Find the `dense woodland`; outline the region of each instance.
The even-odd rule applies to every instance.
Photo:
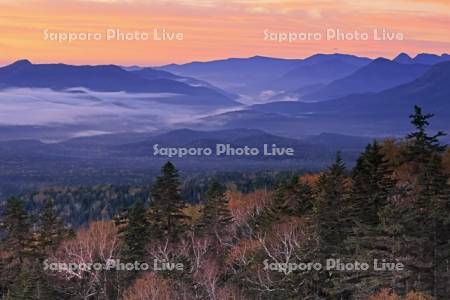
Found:
[[[5,299],[95,299],[154,300],[177,299],[364,299],[377,300],[450,299],[450,155],[447,147],[440,142],[443,132],[432,134],[426,131],[432,116],[415,107],[415,112],[410,117],[414,130],[402,140],[375,141],[367,146],[352,170],[348,170],[338,153],[334,164],[322,172],[291,176],[272,188],[248,188],[245,192],[220,180],[209,179],[205,187],[190,188],[191,194],[202,194],[200,203],[187,202],[182,193],[178,171],[172,163],[167,162],[151,188],[142,188],[125,193],[113,188],[101,190],[95,197],[109,197],[111,193],[126,194],[121,201],[124,209],[117,213],[103,212],[105,218],[83,225],[74,219],[79,228],[67,227],[70,216],[56,207],[61,199],[48,192],[39,207],[22,198],[10,198],[2,210],[0,226],[0,298]],[[302,270],[282,271],[266,268],[267,262],[282,265],[316,262],[324,263],[330,257],[347,262],[372,262],[376,259],[404,264],[404,271],[376,271],[372,269],[359,271]],[[113,258],[125,263],[147,263],[152,267],[155,261],[183,264],[182,270],[80,270],[50,270],[43,267],[51,263],[100,263],[104,265]],[[80,199],[74,212],[98,213],[95,198]]]

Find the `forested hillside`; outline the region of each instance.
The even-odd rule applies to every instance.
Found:
[[[401,140],[374,141],[367,146],[353,169],[349,170],[337,152],[335,163],[319,173],[305,173],[297,169],[282,181],[269,179],[267,184],[242,176],[235,182],[219,176],[193,181],[182,186],[176,166],[170,162],[164,164],[152,187],[121,188],[117,187],[99,188],[88,197],[74,196],[72,204],[61,203],[62,195],[74,193],[71,188],[34,194],[30,197],[10,198],[2,209],[0,223],[0,299],[123,299],[130,300],[153,299],[361,299],[379,300],[450,299],[450,152],[440,140],[444,132],[430,133],[427,129],[433,117],[416,106],[411,118],[412,132]],[[76,220],[72,214],[84,214],[87,224]],[[83,226],[71,230],[69,223]],[[117,201],[121,204],[106,203],[105,199]],[[104,218],[90,218],[91,213]]]

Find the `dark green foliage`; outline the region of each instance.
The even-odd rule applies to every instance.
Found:
[[[414,270],[414,274],[407,281],[408,286],[420,291],[428,291],[436,297],[443,297],[448,289],[450,276],[448,271],[450,252],[450,229],[448,225],[450,210],[450,190],[448,182],[449,176],[442,170],[442,153],[446,150],[446,145],[441,145],[439,139],[444,133],[440,132],[431,136],[427,134],[426,128],[429,124],[428,120],[434,115],[429,114],[423,115],[420,108],[415,107],[415,114],[411,116],[412,123],[417,129],[408,136],[411,143],[407,149],[406,155],[407,161],[413,162],[417,170],[416,185],[412,190],[410,203],[405,209],[402,216],[402,224],[407,232],[403,246],[408,255],[412,258],[408,263],[409,268]],[[410,156],[415,157],[413,161]]]
[[[232,185],[239,191],[243,193],[249,193],[259,189],[274,189],[281,182],[287,181],[293,177],[297,177],[301,174],[300,172],[284,171],[268,171],[246,172],[241,171],[239,172],[218,172],[210,173],[204,172],[187,178],[183,184],[183,192],[182,190],[183,199],[185,199],[189,202],[197,203],[203,201],[203,197],[209,188],[210,182],[215,181],[222,183],[224,185]]]
[[[10,287],[17,277],[26,258],[29,257],[32,251],[31,244],[31,217],[25,210],[23,202],[16,198],[10,198],[7,202],[2,217],[0,225],[1,235],[0,251],[2,254],[0,274],[0,294],[6,294]]]
[[[255,231],[266,231],[274,224],[280,221],[286,216],[303,216],[310,215],[312,209],[314,196],[312,188],[306,183],[300,182],[298,176],[292,176],[289,180],[279,183],[275,190],[275,196],[273,202],[267,207],[251,221],[251,225]]]
[[[448,223],[450,212],[450,192],[448,182],[449,176],[442,170],[442,153],[447,147],[439,143],[439,137],[443,136],[442,131],[430,136],[426,131],[430,118],[434,115],[428,114],[424,115],[419,107],[415,107],[415,114],[411,116],[411,123],[416,127],[416,131],[408,135],[408,143],[403,155],[404,166],[410,167],[413,171],[411,182],[406,188],[401,198],[388,204],[383,212],[385,237],[391,237],[385,241],[390,251],[397,257],[401,257],[408,271],[400,278],[395,278],[393,288],[401,294],[413,290],[428,292],[439,299],[444,299],[448,294],[450,277],[448,272],[450,252],[450,228]]]
[[[416,164],[423,164],[429,161],[430,157],[438,153],[442,153],[446,148],[446,146],[440,144],[439,138],[446,135],[441,131],[438,132],[434,135],[427,135],[426,129],[429,125],[429,119],[433,117],[433,114],[423,114],[421,108],[417,106],[414,107],[415,113],[412,115],[410,115],[411,123],[415,126],[416,130],[408,135],[407,139],[412,143],[407,147],[405,155],[406,161],[410,162],[414,162]]]
[[[185,204],[181,197],[180,190],[179,174],[172,163],[168,162],[162,167],[161,176],[158,176],[151,192],[152,200],[150,207],[150,220],[152,224],[152,238],[163,239],[167,238],[174,241],[186,228],[185,221],[186,217],[181,210],[185,207]]]
[[[97,186],[65,187],[54,187],[44,188],[36,192],[25,194],[19,198],[25,202],[26,209],[34,214],[38,214],[46,200],[50,200],[54,202],[55,209],[58,215],[64,219],[65,223],[75,229],[97,220],[111,219],[122,211],[128,209],[135,201],[142,201],[147,204],[151,190],[149,185],[138,186],[114,185],[95,185]],[[212,180],[236,186],[238,190],[244,193],[248,193],[261,188],[272,189],[278,182],[283,181],[292,176],[292,172],[270,172],[241,172],[203,173],[199,175],[186,178],[182,185],[181,195],[183,200],[189,203],[196,203],[201,202],[209,187],[209,182]]]
[[[138,200],[127,212],[126,217],[120,221],[124,223],[124,227],[120,229],[120,234],[122,235],[123,243],[122,259],[126,262],[130,262],[132,263],[136,262],[143,263],[146,252],[146,248],[150,239],[150,224],[147,218],[147,211],[142,202]]]
[[[314,219],[316,232],[319,246],[315,255],[315,261],[319,261],[325,264],[326,259],[342,259],[347,253],[344,242],[351,229],[351,224],[346,216],[347,209],[350,195],[350,180],[346,174],[346,169],[339,153],[338,153],[334,164],[324,173],[320,176],[316,193],[316,197],[314,205]],[[342,279],[343,274],[339,272],[332,272],[327,270],[323,270],[318,274],[320,283],[317,287],[317,295],[329,299],[347,299],[348,290],[346,286],[338,284]]]
[[[27,209],[37,215],[41,210],[45,201],[53,201],[57,215],[73,228],[77,228],[97,220],[111,219],[121,211],[128,208],[136,201],[147,202],[150,189],[148,186],[135,187],[131,186],[98,185],[91,187],[83,187],[47,188],[35,193],[25,195],[21,198],[26,204]]]
[[[123,242],[120,256],[121,262],[135,264],[136,262],[141,263],[145,262],[146,252],[149,242],[151,238],[150,223],[148,219],[148,213],[142,201],[137,201],[127,210],[115,217],[115,224],[119,228],[118,232]],[[139,273],[139,270],[133,270],[131,271],[119,271],[117,274],[117,284],[121,289],[125,289],[135,280]]]
[[[225,233],[228,225],[232,223],[232,218],[231,213],[228,206],[228,201],[225,195],[225,188],[218,183],[217,181],[213,181],[210,186],[206,194],[207,201],[204,206],[203,211],[202,217],[199,223],[198,232],[203,235],[207,235],[214,236],[217,238],[221,238],[223,233]]]
[[[353,183],[351,199],[351,213],[354,217],[353,220],[356,225],[360,224],[364,226],[375,227],[380,224],[379,213],[382,208],[387,204],[391,195],[392,195],[395,183],[392,175],[392,171],[388,168],[381,146],[376,142],[369,144],[361,155],[353,172]]]
[[[344,216],[348,203],[350,192],[349,179],[346,174],[346,168],[338,152],[335,163],[329,169],[329,170],[320,176],[317,190],[316,199],[314,205],[314,215],[319,238],[321,251],[330,256],[343,252],[343,242],[348,232],[348,225]]]
[[[12,285],[7,299],[18,300],[39,300],[37,299],[47,300],[58,299],[57,294],[52,288],[47,275],[43,270],[43,265],[36,261],[36,262],[23,266],[17,278]]]
[[[69,237],[68,232],[56,216],[51,202],[46,203],[42,213],[37,224],[33,224],[33,218],[26,212],[23,202],[15,197],[8,200],[5,208],[1,225],[2,233],[1,253],[3,253],[0,272],[0,294],[4,294],[11,299],[54,299],[54,293],[49,282],[48,277],[43,268],[42,263],[50,250],[55,250],[56,246],[64,239]]]
[[[36,284],[36,279],[33,273],[28,271],[27,269],[23,268],[19,274],[13,285],[11,289],[9,298],[13,299],[22,300],[28,300],[37,299],[34,296],[37,287]]]
[[[42,210],[39,216],[38,223],[39,228],[37,234],[37,250],[45,255],[49,251],[55,251],[62,241],[73,236],[74,236],[74,231],[70,229],[65,226],[63,221],[59,218],[55,209],[53,201],[48,199],[44,202]]]
[[[386,243],[385,234],[382,227],[382,218],[381,214],[389,202],[393,201],[393,197],[395,193],[395,182],[392,172],[389,168],[381,147],[376,141],[368,145],[358,160],[352,175],[352,189],[349,203],[346,207],[346,218],[351,226],[351,230],[345,241],[346,250],[348,251],[347,258],[350,261],[357,260],[363,262],[367,262],[372,266],[374,259],[391,258],[391,254],[386,247],[390,242]],[[375,290],[384,287],[391,282],[394,274],[391,272],[384,273],[380,272],[376,272],[371,269],[363,272],[350,272],[344,276],[339,284],[345,286],[353,291],[355,296],[360,298],[367,297]],[[358,281],[358,287],[354,285],[355,280]]]
[[[1,243],[3,250],[10,251],[15,251],[14,255],[21,263],[26,256],[30,254],[31,248],[30,249],[31,233],[31,229],[32,221],[30,216],[25,209],[22,201],[16,198],[10,198],[7,202],[3,215],[3,220],[0,228],[4,235]]]

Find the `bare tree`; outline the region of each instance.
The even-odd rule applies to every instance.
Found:
[[[63,242],[54,255],[51,256],[48,261],[49,264],[58,264],[58,270],[54,270],[53,275],[60,279],[64,286],[64,292],[70,295],[76,296],[82,299],[89,299],[94,296],[98,299],[109,299],[111,295],[118,294],[118,287],[115,282],[118,270],[108,270],[107,265],[119,257],[120,243],[117,233],[117,227],[111,222],[99,221],[93,223],[86,229],[82,229],[78,231],[75,238],[67,241]],[[64,285],[65,282],[70,282],[70,285]]]

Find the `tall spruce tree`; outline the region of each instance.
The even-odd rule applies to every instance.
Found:
[[[252,227],[256,232],[269,230],[272,225],[280,221],[285,217],[290,216],[297,216],[302,217],[311,214],[313,203],[313,191],[308,183],[300,182],[298,176],[294,176],[286,181],[284,181],[278,184],[275,190],[275,194],[272,203],[263,209],[263,211],[259,214],[250,222]]]
[[[426,130],[430,124],[429,120],[435,115],[431,114],[423,114],[421,107],[415,106],[413,115],[410,115],[411,124],[417,129],[406,137],[409,142],[410,142],[404,154],[405,160],[407,162],[413,163],[421,167],[423,164],[427,164],[434,155],[440,155],[445,151],[446,147],[445,145],[441,145],[439,139],[445,135],[445,132],[439,131],[433,135],[429,135]]]
[[[346,207],[345,217],[351,226],[351,230],[345,241],[348,252],[346,257],[348,261],[354,261],[365,262],[372,266],[374,259],[382,259],[388,257],[385,244],[384,233],[382,229],[382,221],[381,214],[395,193],[395,181],[393,177],[393,173],[388,166],[382,147],[376,141],[366,146],[365,150],[358,159],[352,175],[352,187],[348,205]],[[350,272],[341,277],[340,285],[346,286],[351,289],[355,298],[358,299],[368,298],[373,292],[391,282],[391,273],[376,272],[372,269],[360,272]],[[357,285],[353,284],[358,281]]]
[[[124,261],[133,263],[136,262],[143,263],[146,252],[146,248],[150,239],[150,225],[147,214],[147,211],[142,201],[137,201],[127,211],[126,215],[122,221],[124,225],[119,231],[120,234],[123,240],[123,245],[122,258]]]
[[[22,201],[17,198],[8,199],[2,216],[2,220],[0,224],[1,239],[0,248],[0,252],[2,253],[0,275],[0,291],[5,295],[7,295],[14,281],[19,275],[24,265],[31,256],[32,250],[32,226],[31,217],[27,212]]]
[[[341,259],[347,254],[344,241],[350,230],[350,225],[345,217],[346,208],[348,204],[350,192],[350,188],[349,179],[346,174],[346,167],[339,153],[338,153],[334,164],[324,173],[319,178],[314,205],[314,218],[315,226],[319,243],[319,247],[316,259],[325,264],[326,259]],[[339,274],[331,271],[324,270],[319,273],[319,284],[316,289],[317,297],[324,297],[328,299],[348,299],[349,290],[344,286],[338,285],[341,280]]]
[[[317,229],[320,239],[320,247],[325,252],[323,253],[332,256],[343,252],[343,241],[346,236],[349,224],[345,223],[346,219],[343,214],[348,203],[350,191],[349,179],[346,174],[346,170],[345,165],[339,153],[338,153],[334,164],[325,173],[320,176],[314,206],[314,213]]]
[[[118,226],[118,233],[122,240],[123,241],[120,256],[121,262],[134,264],[137,262],[142,264],[145,260],[147,247],[151,238],[150,225],[147,210],[143,202],[138,200],[130,207],[114,218],[116,226]],[[121,271],[116,272],[117,275],[114,279],[115,283],[118,287],[118,291],[123,290],[130,286],[139,274],[139,270],[132,270],[127,272]]]
[[[152,234],[154,238],[176,240],[186,229],[185,219],[188,217],[183,213],[182,209],[185,208],[185,204],[181,197],[180,188],[179,175],[177,170],[171,162],[167,162],[162,168],[160,177],[158,176],[151,192],[152,200],[149,212],[150,212],[150,219],[152,223]]]
[[[57,291],[53,288],[50,280],[47,274],[45,273],[43,264],[40,261],[36,260],[24,264],[21,269],[19,274],[14,280],[9,292],[7,299],[18,300],[46,300],[61,299],[62,295],[58,295]]]
[[[417,130],[408,135],[406,149],[403,154],[405,164],[411,167],[415,176],[403,201],[403,205],[397,203],[391,213],[396,210],[396,220],[391,220],[387,227],[397,232],[397,251],[400,256],[408,258],[405,262],[409,275],[400,287],[399,292],[404,293],[413,290],[426,292],[440,299],[444,299],[448,296],[450,279],[448,268],[450,255],[450,247],[449,208],[450,194],[448,182],[449,177],[442,169],[442,154],[447,147],[439,142],[439,138],[443,136],[443,131],[432,135],[427,134],[427,128],[432,114],[423,114],[421,108],[416,106],[414,114],[410,116],[411,122]]]
[[[225,231],[228,225],[232,223],[232,216],[228,206],[228,200],[225,194],[226,189],[216,181],[213,181],[209,186],[206,196],[207,200],[204,206],[203,211],[202,217],[200,221],[198,227],[199,234],[214,236],[220,238]]]
[[[49,251],[55,251],[62,241],[74,235],[74,231],[65,226],[63,221],[59,218],[55,209],[53,200],[48,199],[44,202],[38,221],[38,229],[36,237],[37,240],[36,243],[38,250],[43,257]]]
[[[357,164],[353,171],[352,178],[353,183],[352,187],[351,202],[351,210],[352,220],[355,226],[359,224],[368,227],[377,227],[380,223],[379,212],[389,201],[389,197],[393,192],[395,183],[393,177],[392,170],[389,169],[387,162],[382,151],[382,147],[376,141],[367,146],[365,150],[358,159]]]
[[[0,229],[3,231],[2,246],[3,250],[9,252],[13,252],[15,257],[21,262],[30,254],[32,233],[31,235],[32,221],[31,217],[27,212],[22,201],[17,198],[10,198],[7,202],[3,216],[3,221],[0,225]]]

